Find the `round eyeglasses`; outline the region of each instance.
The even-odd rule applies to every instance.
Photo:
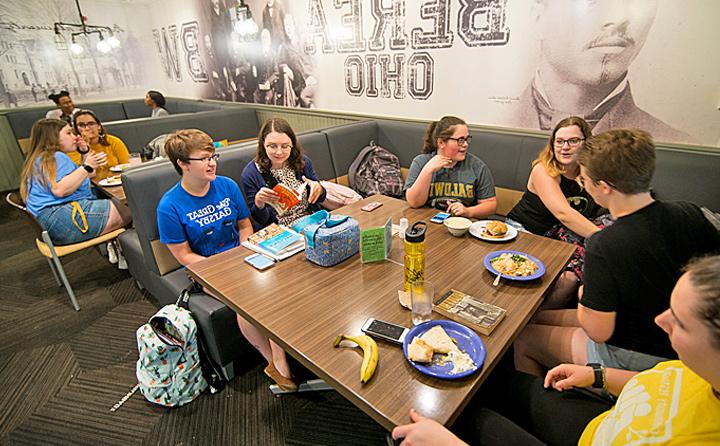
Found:
[[[554,146],[559,148],[563,147],[566,143],[571,147],[575,147],[579,145],[586,138],[577,138],[561,139],[559,138],[554,140]]]
[[[472,136],[470,135],[466,137],[455,138],[453,137],[449,137],[446,139],[457,141],[455,142],[459,145],[471,144],[470,143],[472,140]]]

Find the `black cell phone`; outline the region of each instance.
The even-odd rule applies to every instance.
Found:
[[[403,344],[405,338],[409,330],[408,328],[373,318],[368,318],[361,329],[366,334],[399,344]]]

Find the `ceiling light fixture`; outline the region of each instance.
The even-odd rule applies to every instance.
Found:
[[[97,34],[99,39],[96,45],[97,50],[103,53],[108,53],[114,48],[120,47],[120,42],[114,34],[113,29],[107,26],[91,25],[86,24],[87,19],[82,13],[79,0],[75,0],[79,18],[81,23],[54,22],[55,42],[59,49],[66,49],[66,37],[62,34],[65,32],[69,33],[72,42],[69,48],[72,53],[79,55],[84,51],[84,47],[76,41],[76,36],[83,36],[89,41],[91,34]],[[106,39],[102,32],[110,36]]]

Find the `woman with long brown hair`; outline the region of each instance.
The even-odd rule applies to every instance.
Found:
[[[579,248],[566,270],[557,281],[554,289],[548,297],[545,304],[546,308],[561,307],[568,303],[569,297],[577,288],[582,278],[582,268],[584,256],[583,243],[585,238],[602,229],[592,221],[602,210],[576,180],[580,170],[577,160],[577,154],[585,139],[592,135],[592,129],[584,119],[573,115],[558,122],[537,159],[533,161],[526,192],[508,215],[507,223],[530,232],[575,243]]]
[[[247,164],[242,174],[243,187],[253,219],[262,228],[274,222],[289,226],[299,219],[321,209],[317,203],[325,200],[326,192],[320,183],[315,172],[310,158],[306,156],[294,132],[286,120],[279,118],[274,118],[265,122],[259,133],[257,150],[255,159]],[[280,214],[271,205],[279,200],[279,196],[273,189],[279,182],[291,189],[298,190],[305,184],[300,201],[293,207]]]
[[[80,135],[87,144],[87,148],[69,154],[72,161],[79,165],[82,161],[82,156],[86,153],[85,150],[105,154],[107,162],[98,174],[101,179],[108,174],[109,168],[121,164],[129,163],[129,152],[123,141],[119,138],[109,134],[105,130],[99,118],[91,110],[81,110],[75,114],[74,121],[74,127],[76,134]]]
[[[96,169],[106,164],[106,157],[105,153],[88,152],[80,166],[72,162],[68,154],[75,152],[79,148],[87,149],[87,144],[81,137],[74,135],[70,126],[64,121],[57,119],[42,119],[34,124],[31,133],[31,149],[22,168],[21,175],[20,193],[28,209],[48,232],[53,242],[59,245],[76,243],[93,238],[127,225],[131,220],[129,209],[123,206],[117,206],[109,200],[97,199],[90,189],[89,177],[93,175]]]

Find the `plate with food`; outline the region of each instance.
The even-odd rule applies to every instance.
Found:
[[[503,222],[495,220],[482,220],[473,223],[469,229],[469,233],[479,239],[486,241],[502,242],[511,240],[517,237],[518,233],[517,229]]]
[[[114,186],[120,186],[122,183],[120,175],[113,175],[115,176],[110,176],[106,178],[99,181],[98,184],[101,186],[107,187]]]
[[[126,169],[130,167],[132,165],[129,163],[123,163],[125,164],[120,164],[110,167],[109,170],[113,172],[121,172]]]
[[[486,255],[483,262],[485,267],[494,275],[501,274],[501,277],[512,280],[524,281],[528,281],[536,279],[542,276],[545,272],[545,267],[543,263],[535,257],[523,252],[506,250],[492,252]]]
[[[433,320],[417,325],[409,330],[403,343],[403,350],[406,358],[413,367],[427,375],[443,379],[457,379],[473,374],[483,365],[486,354],[485,346],[477,333],[464,325],[450,320]]]

